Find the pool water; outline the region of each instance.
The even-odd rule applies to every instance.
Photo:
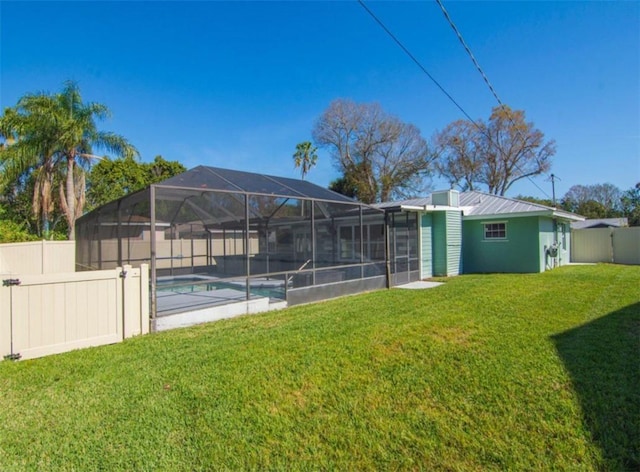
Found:
[[[188,293],[208,291],[212,291],[218,289],[228,289],[245,292],[247,286],[241,282],[229,282],[221,281],[207,282],[207,279],[195,277],[180,277],[182,278],[162,279],[157,281],[157,290],[165,292],[168,291],[176,293]],[[284,282],[280,285],[259,285],[255,283],[250,286],[250,291],[251,295],[266,297],[273,299],[285,300]]]

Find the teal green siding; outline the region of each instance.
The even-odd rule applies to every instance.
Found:
[[[540,243],[539,243],[541,271],[547,269],[567,264],[570,262],[570,223],[566,221],[557,221],[557,236],[554,238],[554,222],[552,218],[547,218],[541,217],[539,222],[540,234]],[[546,255],[546,248],[550,246],[557,241],[559,249],[557,258],[554,266],[554,261]]]
[[[462,271],[462,232],[461,211],[446,211],[447,235],[447,271],[446,275],[449,276],[459,275]]]
[[[421,258],[421,278],[428,278],[433,276],[432,240],[432,214],[422,214],[420,222],[421,226],[421,244],[420,248]]]
[[[559,223],[559,227],[558,240],[560,245],[559,260],[559,265],[565,265],[570,263],[571,234],[570,223],[569,221],[563,221]]]
[[[547,269],[553,268],[553,259],[548,257],[545,250],[554,243],[554,221],[550,218],[541,218],[539,220],[539,258],[540,270],[541,272]]]
[[[462,258],[461,247],[462,243],[461,220],[461,215],[460,211],[442,211],[433,213],[432,220],[432,238],[433,276],[450,276],[457,275],[461,272]]]
[[[432,247],[433,275],[438,276],[446,275],[446,216],[444,212],[438,212],[433,214]]]
[[[464,220],[462,224],[462,240],[464,267],[464,273],[487,273],[491,272],[514,273],[524,273],[539,272],[544,270],[544,265],[540,263],[544,257],[540,242],[542,230],[539,223],[540,217],[519,217],[517,218],[496,218],[484,220]],[[484,240],[484,223],[505,222],[507,235],[506,240]]]

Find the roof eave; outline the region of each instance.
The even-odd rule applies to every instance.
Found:
[[[552,209],[548,210],[522,212],[483,214],[464,215],[463,220],[478,220],[487,219],[510,218],[533,217],[537,217],[541,216],[561,218],[566,220],[583,221],[584,217],[570,213],[560,212]]]

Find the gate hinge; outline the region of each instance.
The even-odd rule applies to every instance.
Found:
[[[120,278],[126,278],[127,276],[127,271],[125,271],[123,270],[119,275]]]
[[[1,282],[3,282],[3,286],[7,287],[10,286],[16,286],[21,284],[21,283],[20,279],[5,279]]]
[[[13,353],[15,354],[9,354],[4,356],[4,360],[7,360],[16,361],[21,359],[21,354],[17,353]]]

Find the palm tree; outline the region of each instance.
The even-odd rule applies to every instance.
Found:
[[[30,174],[33,178],[32,212],[39,222],[39,231],[45,238],[49,236],[50,222],[50,216],[54,208],[52,189],[54,183],[55,163],[56,157],[54,133],[53,128],[43,115],[37,112],[33,102],[24,97],[24,102],[16,108],[7,108],[0,118],[0,136],[5,139],[0,148],[0,190],[9,186],[27,182]]]
[[[295,168],[301,168],[301,175],[303,180],[312,167],[316,165],[317,161],[317,153],[316,155],[317,148],[313,146],[311,142],[305,141],[296,145],[296,152],[293,154],[294,164]]]
[[[5,132],[11,135],[15,143],[7,145],[1,152],[5,155],[0,161],[2,168],[11,169],[14,175],[32,168],[41,184],[37,185],[34,193],[34,211],[37,205],[48,228],[48,210],[53,203],[52,190],[55,176],[60,176],[59,195],[60,205],[68,225],[68,238],[74,240],[75,234],[74,228],[76,219],[82,214],[85,194],[85,171],[94,159],[100,158],[93,153],[94,148],[125,157],[136,157],[140,154],[124,137],[97,129],[96,120],[102,120],[110,116],[109,109],[105,105],[97,103],[83,103],[78,85],[68,80],[60,93],[52,95],[43,93],[24,95],[14,109],[8,109],[0,121],[0,130],[8,143]],[[40,196],[36,200],[35,192]]]

